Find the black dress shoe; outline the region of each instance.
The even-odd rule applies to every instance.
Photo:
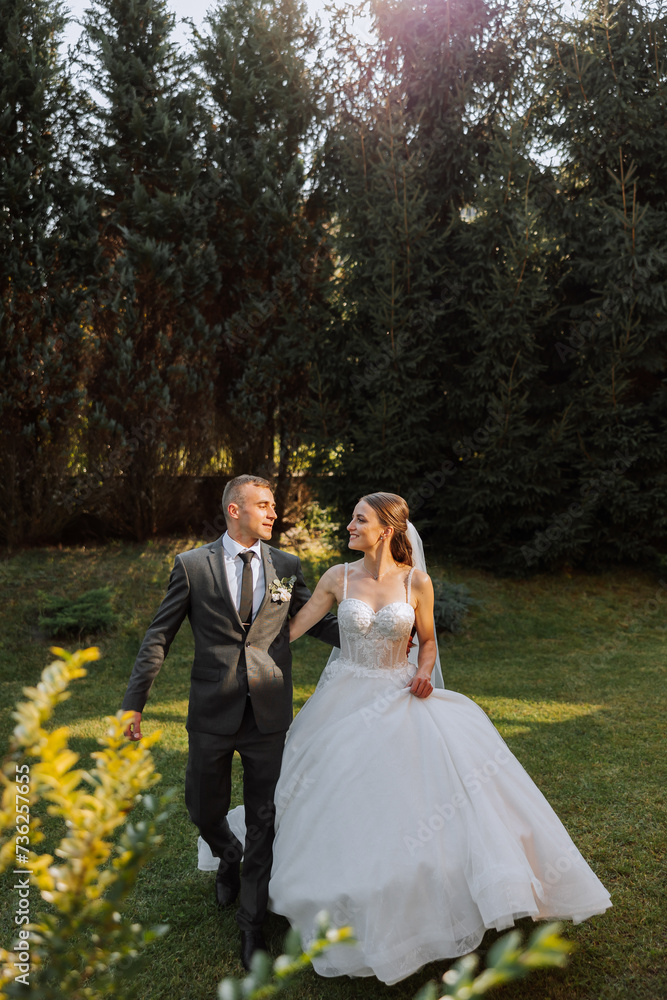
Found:
[[[256,951],[267,951],[266,943],[261,929],[256,930],[241,931],[241,960],[246,971],[250,971],[251,967],[252,957]]]
[[[225,907],[233,903],[237,898],[240,888],[239,864],[234,865],[230,865],[225,871],[221,873],[219,868],[215,882],[215,889],[217,904],[220,907]]]

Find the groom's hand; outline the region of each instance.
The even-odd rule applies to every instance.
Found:
[[[132,714],[132,718],[129,722],[123,734],[130,740],[137,741],[142,738],[141,727],[141,723],[142,713],[135,711]]]

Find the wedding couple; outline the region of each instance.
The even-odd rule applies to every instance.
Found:
[[[583,920],[610,907],[609,895],[577,850],[560,821],[483,712],[473,701],[430,683],[437,655],[433,616],[433,590],[404,499],[389,493],[374,493],[359,500],[348,527],[350,548],[363,558],[327,569],[311,597],[297,557],[268,546],[276,511],[269,482],[243,475],[228,483],[222,499],[228,531],[214,543],[177,555],[167,592],[139,650],[122,707],[134,713],[126,735],[141,739],[141,715],[152,683],[185,616],[189,617],[195,640],[188,716],[189,750],[185,798],[191,818],[217,859],[216,898],[221,907],[238,901],[242,961],[248,969],[255,950],[265,948],[261,929],[267,907],[286,916],[307,943],[315,934],[317,913],[326,908],[336,924],[352,924],[358,944],[335,946],[313,964],[320,975],[374,975],[389,985],[409,976],[428,962],[464,955],[478,945],[487,928],[508,928],[518,918]],[[341,649],[332,654],[313,695],[292,723],[291,641],[307,632]],[[244,806],[230,812],[231,766],[235,749],[242,759]],[[415,625],[419,651],[405,655]],[[336,602],[338,619],[329,613]]]

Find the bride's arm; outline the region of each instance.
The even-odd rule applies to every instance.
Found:
[[[342,566],[336,565],[328,569],[319,580],[313,594],[307,602],[290,620],[290,642],[295,640],[309,630],[328,613],[337,597],[341,575]]]
[[[432,583],[428,574],[416,570],[413,575],[412,590],[417,600],[415,612],[415,622],[419,644],[418,667],[410,685],[410,692],[420,698],[428,697],[433,689],[430,678],[435,663],[437,650],[434,621],[434,595]]]

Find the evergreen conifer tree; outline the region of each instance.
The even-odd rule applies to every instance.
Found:
[[[317,31],[305,18],[305,6],[297,0],[230,0],[210,13],[206,32],[198,37],[197,54],[205,90],[207,169],[217,188],[207,235],[214,250],[221,284],[209,303],[210,314],[225,326],[217,352],[216,408],[219,440],[230,457],[230,471],[275,475],[278,512],[282,515],[292,471],[297,468],[304,438],[304,411],[308,398],[309,372],[330,319],[326,299],[331,266],[324,215],[306,166],[322,115],[322,81],[307,62],[317,43]]]
[[[343,257],[337,351],[344,370],[328,374],[329,423],[336,413],[340,448],[330,454],[323,492],[348,506],[357,494],[380,484],[405,494],[421,527],[433,524],[431,539],[458,558],[509,572],[646,557],[664,537],[665,311],[664,179],[655,166],[664,159],[664,21],[645,5],[593,3],[584,18],[569,23],[548,4],[544,10],[452,1],[447,3],[395,4],[378,10],[382,46],[374,61],[360,58],[358,122],[343,116],[329,152],[338,180],[339,243]],[[392,222],[392,157],[382,102],[368,98],[368,80],[380,91],[379,78],[401,109],[402,153],[413,166],[404,220],[413,219],[429,248],[416,266],[418,297],[407,313],[430,321],[410,329],[407,354],[419,360],[411,373],[407,357],[398,361],[394,383],[391,366],[372,367],[381,350],[373,326],[388,328],[382,305],[394,304],[387,279],[402,244],[402,234]],[[368,374],[364,404],[349,390],[360,361]],[[400,416],[400,372],[418,412]],[[393,408],[372,412],[388,387]],[[563,166],[546,167],[544,154],[555,151]],[[381,451],[382,428],[392,435],[392,449]],[[366,190],[374,211],[363,213]]]
[[[566,561],[598,566],[620,561],[645,560],[664,547],[667,531],[667,350],[664,333],[667,315],[667,176],[660,166],[667,157],[666,75],[667,25],[659,4],[590,2],[577,21],[561,21],[550,34],[541,87],[542,101],[534,120],[537,129],[559,152],[561,159],[552,219],[567,252],[556,287],[560,308],[550,358],[554,386],[564,402],[560,508],[552,512],[524,552],[532,566],[551,566]],[[572,506],[570,518],[561,515]]]
[[[199,155],[197,94],[188,61],[171,38],[174,21],[166,3],[137,0],[96,0],[86,17],[83,46],[92,94],[98,98],[90,111],[93,127],[89,166],[97,200],[104,265],[89,292],[97,362],[89,380],[88,503],[104,513],[114,527],[139,539],[168,524],[180,513],[176,475],[200,472],[214,456],[213,402],[216,326],[204,320],[205,298],[217,281],[214,258],[206,239],[211,197]]]
[[[314,431],[318,445],[319,492],[325,504],[335,503],[345,518],[360,495],[380,489],[407,494],[429,455],[428,427],[436,422],[441,399],[434,378],[433,331],[442,304],[431,295],[439,276],[444,235],[428,212],[424,162],[408,141],[409,123],[401,97],[391,85],[366,108],[357,105],[341,115],[329,139],[326,154],[327,186],[335,192],[337,247],[341,263],[333,295],[336,319],[313,371]],[[325,386],[323,402],[319,400],[318,386]]]
[[[444,306],[431,334],[430,362],[439,403],[437,416],[425,430],[429,446],[408,498],[416,520],[447,528],[431,531],[432,541],[461,560],[508,569],[518,568],[518,541],[531,535],[544,507],[559,489],[551,398],[544,385],[544,346],[555,309],[548,281],[553,264],[554,246],[547,217],[549,179],[531,159],[515,102],[521,86],[531,24],[522,5],[452,2],[440,4],[427,1],[417,6],[396,5],[387,23],[410,113],[414,148],[428,166],[422,180],[430,213],[448,233],[439,257],[442,279],[434,288]]]
[[[342,447],[330,456],[323,440],[324,465],[337,476],[323,478],[322,492],[348,508],[361,491],[382,488],[405,494],[422,529],[435,520],[448,526],[438,539],[449,548],[476,557],[502,525],[501,510],[506,503],[521,505],[527,467],[532,471],[535,456],[527,443],[532,416],[527,412],[526,386],[540,370],[540,357],[529,315],[544,309],[546,294],[536,258],[536,238],[526,239],[524,194],[518,174],[527,179],[524,161],[516,154],[511,206],[499,173],[506,165],[496,146],[505,139],[504,122],[520,47],[497,4],[429,1],[375,6],[380,46],[375,52],[357,54],[358,88],[354,93],[345,79],[339,91],[348,104],[333,130],[327,159],[335,178],[341,259],[339,343],[334,347],[344,371],[328,373]],[[491,459],[480,460],[480,445],[466,443],[483,432],[485,441],[504,442]],[[480,192],[475,227],[461,220]],[[512,306],[503,326],[497,310]],[[471,461],[462,471],[466,448]]]
[[[520,548],[544,524],[545,514],[557,502],[561,488],[559,461],[562,429],[557,418],[559,401],[549,385],[547,344],[553,334],[556,306],[552,285],[559,260],[558,242],[551,231],[545,194],[550,182],[527,157],[515,133],[503,138],[499,130],[495,147],[487,154],[483,175],[478,178],[470,219],[456,219],[451,236],[449,273],[457,277],[446,293],[445,317],[439,329],[443,354],[448,358],[440,428],[441,454],[451,459],[450,475],[423,507],[434,511],[438,522],[449,526],[445,550],[463,560],[508,572],[527,571]]]
[[[93,244],[85,194],[68,151],[69,118],[74,107],[71,86],[57,46],[65,23],[62,4],[47,0],[0,0],[0,301],[0,539],[10,546],[55,536],[70,517],[71,458],[78,432],[82,393],[83,336],[81,302]]]

